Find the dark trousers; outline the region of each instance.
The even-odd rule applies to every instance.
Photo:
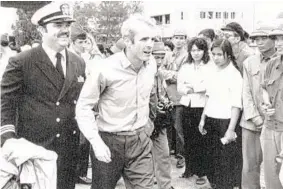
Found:
[[[45,148],[52,150],[56,152],[58,156],[57,163],[57,189],[75,189],[76,177],[76,166],[78,161],[78,157],[79,135],[79,131],[74,134],[70,132],[71,133],[62,133],[60,137],[56,138],[53,144]]]
[[[205,176],[207,172],[207,148],[206,150],[204,143],[205,142],[204,138],[207,137],[200,134],[198,127],[203,110],[203,108],[195,108],[185,107],[184,110],[183,120],[184,142],[185,156],[186,164],[185,175],[194,174],[198,175],[200,177]]]
[[[236,184],[236,177],[241,177],[241,173],[236,170],[239,168],[237,158],[240,156],[236,153],[241,153],[241,149],[239,149],[238,142],[232,142],[228,144],[223,145],[220,140],[224,136],[229,124],[230,119],[216,119],[207,117],[206,119],[205,128],[207,131],[206,146],[207,144],[208,153],[211,155],[206,159],[210,162],[207,176],[208,176],[209,181],[215,184],[217,189],[232,189]]]
[[[114,189],[117,183],[121,176],[122,176],[125,182],[126,188],[137,189],[153,189],[153,178],[154,174],[153,165],[153,161],[151,149],[152,149],[152,143],[149,134],[143,131],[132,136],[124,136],[112,134],[111,133],[99,132],[102,139],[109,148],[111,153],[111,163],[105,163],[97,160],[94,156],[93,150],[91,148],[92,164],[92,184],[91,189]]]
[[[90,145],[89,140],[88,142],[83,135],[79,137],[84,139],[79,140],[81,141],[80,142],[78,153],[78,157],[79,157],[77,166],[76,171],[78,177],[86,177],[87,175],[89,159],[90,149]]]
[[[182,124],[183,110],[184,106],[180,105],[176,105],[178,106],[174,106],[174,108],[170,115],[171,119],[172,122],[170,127],[167,128],[167,133],[169,145],[171,150],[175,150],[175,153],[183,155],[184,153],[184,137]]]

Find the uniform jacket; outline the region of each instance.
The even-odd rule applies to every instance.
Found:
[[[52,63],[42,46],[23,52],[14,57],[10,58],[5,72],[2,79],[1,88],[1,141],[3,145],[5,140],[12,137],[22,137],[49,150],[55,151],[58,155],[57,164],[57,189],[75,188],[75,170],[77,162],[77,151],[79,144],[79,131],[75,117],[75,108],[85,77],[84,71],[85,67],[84,61],[76,55],[66,50],[66,77],[63,79]]]
[[[263,81],[263,73],[264,73],[267,62],[263,62],[262,57],[263,56],[259,54],[255,54],[255,55],[249,57],[244,61],[243,68],[243,112],[242,119],[240,125],[245,128],[251,130],[255,131],[259,131],[251,120],[256,117],[260,115],[262,119],[264,119],[264,115],[261,109],[262,97],[262,89],[261,85]],[[271,57],[276,57],[276,53]]]
[[[72,53],[67,51],[67,61],[66,75],[63,87],[60,84],[61,79],[59,74],[47,55],[41,46],[21,53],[16,56],[9,59],[9,63],[3,76],[1,87],[1,131],[1,139],[2,145],[6,138],[14,136],[13,132],[7,132],[7,125],[14,125],[18,136],[23,137],[30,141],[45,147],[51,146],[55,138],[64,137],[71,134],[76,134],[79,132],[75,118],[75,106],[82,86],[84,82],[84,61]],[[12,131],[10,126],[8,130]]]

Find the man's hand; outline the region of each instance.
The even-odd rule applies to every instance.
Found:
[[[275,114],[275,109],[274,107],[273,109],[271,104],[263,104],[262,107],[263,113],[267,116],[269,117]]]
[[[207,133],[208,132],[204,129],[205,121],[204,119],[201,119],[198,127],[199,127],[199,130],[202,135],[206,135]]]
[[[263,124],[263,120],[261,116],[257,116],[253,118],[252,117],[252,122],[255,124],[258,129],[261,129]]]
[[[227,144],[231,142],[236,140],[237,136],[234,130],[227,129],[227,130],[224,136],[228,142]]]
[[[95,143],[91,143],[94,151],[94,153],[97,159],[100,161],[107,163],[111,162],[111,153],[108,147],[101,138],[99,139]]]

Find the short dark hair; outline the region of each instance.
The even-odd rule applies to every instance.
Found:
[[[196,37],[194,38],[192,38],[189,42],[187,48],[188,53],[188,57],[187,61],[188,63],[192,63],[194,61],[192,57],[190,52],[191,52],[193,45],[196,45],[197,48],[204,51],[204,53],[202,59],[203,63],[205,64],[210,60],[209,51],[208,53],[209,48],[208,50],[208,45],[206,41],[204,40],[206,39]]]
[[[171,50],[172,52],[174,48],[174,44],[170,41],[165,41],[164,44],[164,46],[168,46]]]
[[[236,22],[232,22],[226,25],[226,29],[230,30],[229,29],[234,32],[239,36],[240,36],[241,40],[241,41],[245,41],[245,37],[244,34],[245,32],[240,24]]]
[[[208,28],[208,29],[201,30],[198,35],[202,35],[201,34],[211,39],[212,42],[215,38],[215,33],[213,29]]]

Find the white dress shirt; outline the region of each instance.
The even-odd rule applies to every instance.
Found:
[[[231,61],[228,66],[221,70],[215,69],[215,71],[210,74],[207,84],[207,92],[208,98],[206,106],[206,110],[205,114],[209,117],[221,119],[231,119],[231,111],[232,107],[242,108],[242,86],[243,80],[240,73],[234,66]]]
[[[57,60],[56,56],[57,52],[50,48],[46,45],[43,42],[42,46],[44,50],[48,56],[55,68],[56,68],[56,64]],[[61,62],[62,67],[63,71],[65,77],[66,75],[66,53],[65,49],[63,50],[60,52],[58,52],[62,55]]]
[[[151,91],[154,84],[154,79],[157,69],[156,63],[152,57],[148,62],[144,63],[138,73],[133,70],[131,62],[127,58],[124,52],[120,52],[100,61],[96,65],[96,69],[91,69],[91,73],[87,78],[83,87],[76,106],[76,118],[80,129],[87,139],[91,142],[95,142],[98,131],[111,132],[133,131],[147,125],[149,117],[149,100]]]
[[[187,63],[183,64],[183,65],[179,71],[178,75],[177,84],[177,89],[180,94],[184,96],[181,97],[180,104],[181,104],[185,106],[196,107],[204,107],[205,103],[206,81],[209,75],[212,71],[212,69],[215,69],[215,66],[213,62],[209,61],[206,65],[202,62],[198,65],[193,64],[195,63]],[[194,93],[190,94],[187,94],[188,90],[187,86],[188,84],[192,86]]]

